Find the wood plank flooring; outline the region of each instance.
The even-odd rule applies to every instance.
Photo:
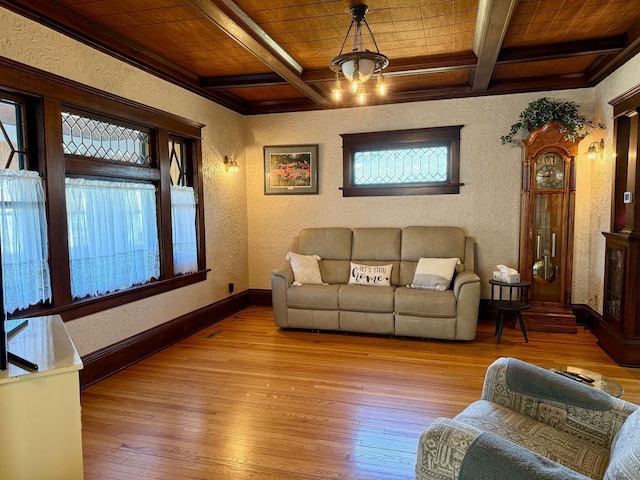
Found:
[[[438,416],[452,417],[480,396],[484,373],[488,365],[499,356],[511,356],[540,365],[567,361],[618,379],[625,388],[623,399],[640,404],[640,369],[621,368],[597,346],[593,334],[580,328],[577,334],[530,332],[527,345],[519,331],[505,327],[501,345],[496,344],[493,321],[480,321],[477,339],[470,343],[280,330],[275,327],[271,308],[250,307],[143,361],[84,390],[81,394],[85,475],[86,480],[207,479],[412,479],[419,434]]]

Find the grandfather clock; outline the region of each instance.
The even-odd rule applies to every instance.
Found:
[[[531,309],[522,312],[526,328],[532,330],[573,333],[577,331],[575,317],[571,309],[572,262],[575,207],[575,159],[581,137],[573,141],[565,140],[562,124],[552,123],[533,131],[522,142],[523,149],[519,268],[522,280],[530,281],[529,298]]]

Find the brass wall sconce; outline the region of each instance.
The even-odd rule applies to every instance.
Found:
[[[229,157],[225,155],[224,158],[223,162],[225,166],[225,171],[227,172],[232,171],[230,172],[237,173],[239,170],[239,166],[235,160],[233,156],[230,158]]]
[[[588,150],[588,156],[589,160],[594,160],[597,158],[598,154],[601,159],[604,153],[604,139],[600,139],[602,140],[599,142],[592,142],[589,147]]]

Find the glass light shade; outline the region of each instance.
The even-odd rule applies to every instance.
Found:
[[[356,70],[356,62],[358,67],[357,69],[360,77],[359,80],[363,83],[369,80],[373,73],[376,65],[376,63],[374,60],[363,58],[358,59],[360,60],[349,60],[341,64],[341,69],[343,74],[349,81],[353,80],[354,73]]]

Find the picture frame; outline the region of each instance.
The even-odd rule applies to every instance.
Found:
[[[318,144],[307,145],[264,146],[264,195],[318,194]]]

